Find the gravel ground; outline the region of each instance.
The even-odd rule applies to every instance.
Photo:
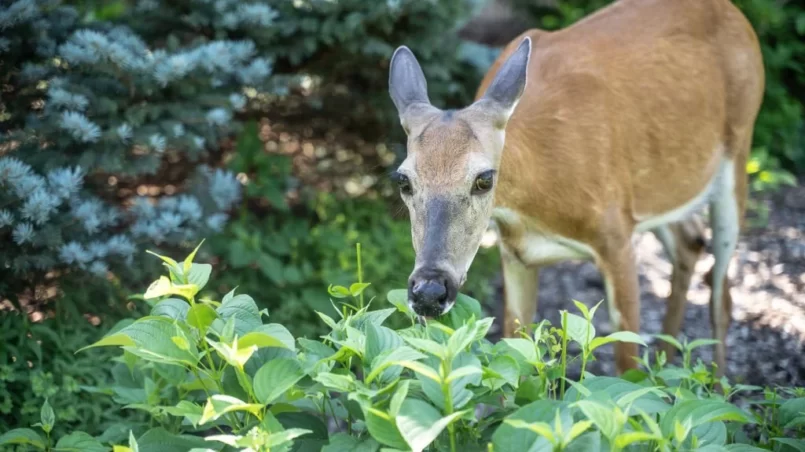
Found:
[[[805,184],[799,187],[784,189],[772,197],[754,200],[769,207],[770,213],[767,223],[760,227],[750,227],[743,233],[729,273],[733,286],[733,323],[728,335],[728,375],[733,382],[761,385],[805,386]],[[540,274],[538,319],[547,318],[555,325],[559,324],[559,311],[563,308],[575,313],[571,300],[575,299],[591,306],[604,298],[603,280],[593,263],[564,263],[543,269]],[[644,335],[660,333],[665,307],[664,300],[670,290],[670,265],[659,242],[652,234],[644,234],[639,238],[638,255],[642,304],[642,331]],[[713,264],[713,256],[705,253],[699,262],[691,286],[682,334],[691,339],[709,337],[711,332],[707,302],[710,293],[701,278]],[[615,375],[613,346],[604,346],[597,353],[598,360],[587,367],[591,372],[601,375]],[[596,328],[602,335],[611,332],[604,302],[593,320]],[[693,354],[708,364],[712,358],[711,348],[706,346]],[[495,314],[499,319],[502,314],[500,310]]]

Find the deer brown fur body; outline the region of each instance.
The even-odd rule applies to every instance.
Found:
[[[506,296],[506,334],[513,334],[513,318],[528,324],[537,308],[534,301],[538,266],[552,261],[528,260],[529,235],[559,236],[587,246],[607,282],[611,308],[620,312],[620,329],[639,331],[639,297],[631,235],[660,216],[683,209],[669,221],[649,226],[664,243],[675,266],[664,332],[675,336],[679,332],[692,271],[701,250],[701,228],[685,217],[685,207],[706,190],[724,160],[733,162],[736,217],[727,221],[742,222],[747,192],[745,166],[764,89],[763,64],[756,35],[743,15],[729,0],[621,0],[569,28],[554,33],[532,30],[512,42],[487,74],[477,94],[480,99],[501,64],[526,35],[533,41],[526,88],[507,126],[495,207],[510,210],[498,223],[503,244],[505,288],[517,292]],[[731,299],[722,270],[723,288],[710,303],[722,313],[711,312],[715,337],[722,341],[715,359],[723,371],[725,360],[723,344],[731,315]],[[616,349],[619,370],[633,367],[636,346],[621,343]],[[726,245],[719,243],[719,231],[714,231],[713,249]],[[517,274],[526,271],[528,280]]]
[[[539,267],[566,259],[593,260],[604,277],[609,312],[614,329],[640,331],[640,301],[632,237],[638,232],[653,231],[664,245],[674,268],[664,331],[675,336],[680,327],[692,273],[703,247],[703,226],[693,214],[709,205],[715,263],[706,280],[711,283],[711,313],[714,336],[723,343],[716,347],[716,361],[723,372],[725,361],[724,341],[731,317],[727,267],[734,252],[745,209],[747,186],[745,166],[764,89],[764,70],[757,38],[746,18],[729,0],[621,0],[566,29],[554,32],[528,31],[510,43],[482,81],[475,103],[461,110],[446,112],[430,105],[424,74],[409,49],[400,47],[391,61],[390,92],[408,136],[408,155],[398,170],[401,192],[411,214],[416,266],[409,283],[409,302],[419,315],[433,315],[450,309],[491,217],[500,233],[505,292],[505,335],[513,335],[515,323],[529,325],[535,316]],[[618,371],[634,367],[637,350],[634,344],[615,343]]]

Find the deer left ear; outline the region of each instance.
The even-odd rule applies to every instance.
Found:
[[[401,46],[393,54],[390,65],[389,88],[390,95],[397,109],[400,116],[403,116],[408,108],[415,104],[426,104],[430,107],[430,103],[427,91],[427,83],[423,72],[416,58],[409,48],[405,46]]]
[[[508,121],[525,89],[527,78],[527,70],[530,58],[532,41],[530,37],[526,37],[501,67],[487,90],[481,99],[484,101],[491,101],[494,105],[502,110],[500,113],[505,116],[502,122]]]

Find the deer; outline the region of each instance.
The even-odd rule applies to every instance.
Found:
[[[528,30],[507,44],[482,80],[472,103],[460,109],[441,109],[430,103],[425,75],[413,52],[404,44],[394,51],[389,66],[389,93],[408,141],[405,157],[393,174],[410,218],[415,264],[408,280],[408,303],[417,316],[433,317],[450,311],[490,223],[498,230],[504,292],[504,337],[512,337],[518,325],[531,325],[536,315],[539,267],[567,260],[592,261],[603,276],[608,316],[614,330],[640,333],[640,298],[633,236],[649,232],[657,235],[674,267],[663,332],[675,337],[680,329],[693,269],[705,246],[704,229],[696,216],[707,207],[714,263],[705,277],[709,286],[712,335],[717,341],[713,358],[722,376],[726,365],[726,335],[732,319],[732,301],[727,273],[743,226],[748,195],[746,165],[765,88],[764,65],[757,36],[745,15],[729,0],[620,0],[559,31]],[[615,371],[620,374],[637,367],[637,344],[615,342]]]

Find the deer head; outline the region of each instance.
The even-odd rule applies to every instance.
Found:
[[[531,49],[531,39],[525,38],[516,50],[502,66],[483,97],[464,109],[453,111],[441,110],[430,103],[424,74],[413,53],[405,45],[396,50],[390,64],[390,93],[407,136],[407,155],[395,174],[401,196],[409,210],[416,261],[408,282],[409,304],[418,315],[429,317],[438,316],[450,310],[480,245],[483,234],[488,226],[492,212],[496,179],[504,144],[505,128],[525,88],[527,68]]]

